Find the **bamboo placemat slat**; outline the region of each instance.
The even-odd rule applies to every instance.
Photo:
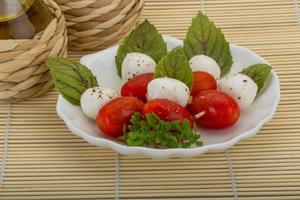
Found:
[[[227,153],[209,153],[194,159],[176,159],[154,160],[142,157],[135,157],[117,156],[113,151],[92,146],[70,133],[56,114],[55,107],[57,92],[53,90],[41,97],[29,101],[11,105],[11,111],[8,146],[8,157],[5,168],[5,178],[0,191],[0,199],[114,199],[118,196],[123,199],[232,199],[237,196],[241,199],[300,199],[300,94],[300,23],[297,18],[296,8],[293,1],[285,0],[265,0],[259,1],[237,0],[204,0],[205,12],[224,32],[229,41],[249,48],[261,55],[270,62],[280,77],[282,97],[276,114],[273,120],[265,125],[257,136],[239,143]],[[142,17],[148,19],[156,25],[160,32],[180,38],[184,37],[192,17],[201,9],[201,0],[196,0],[147,0]],[[5,131],[7,127],[7,104],[0,103],[0,158],[3,158]],[[77,59],[90,52],[69,52],[70,57]]]

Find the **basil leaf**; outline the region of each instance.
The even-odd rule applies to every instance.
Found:
[[[256,83],[258,87],[258,92],[256,93],[259,93],[262,89],[264,87],[265,83],[268,79],[271,73],[272,67],[266,64],[254,64],[242,70],[240,73],[244,74],[248,76]]]
[[[187,85],[190,89],[192,88],[193,80],[193,75],[191,67],[189,65],[186,55],[185,55],[182,47],[179,46],[175,48],[164,57],[161,60],[158,64],[155,70],[154,77],[156,78],[163,77],[167,77],[176,79],[181,81]]]
[[[90,70],[85,66],[76,61],[70,59],[59,57],[54,57],[46,60],[46,64],[48,67],[53,78],[56,89],[61,93],[64,98],[74,105],[80,105],[80,98],[83,92],[87,89],[93,87],[98,86],[97,81]]]
[[[203,54],[213,58],[218,64],[221,70],[221,76],[224,76],[230,69],[233,63],[229,45],[220,29],[216,27],[214,23],[208,19],[208,17],[199,12],[197,16],[193,18],[192,23],[188,30],[186,37],[184,40],[184,50],[189,60],[194,56]]]
[[[134,52],[143,53],[149,56],[157,63],[159,62],[162,57],[166,55],[167,51],[167,47],[161,35],[162,34],[159,34],[154,25],[152,25],[149,21],[145,20],[144,22],[139,25],[126,37],[125,38],[122,44],[120,44],[117,55],[115,59],[116,64],[119,76],[121,77],[121,69],[122,63],[127,53]]]

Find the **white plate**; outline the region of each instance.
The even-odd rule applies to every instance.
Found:
[[[204,142],[204,146],[187,149],[156,149],[144,147],[130,147],[116,140],[103,135],[98,129],[94,121],[87,118],[81,110],[79,106],[74,106],[69,103],[60,95],[57,104],[57,113],[65,122],[70,131],[92,144],[99,146],[110,148],[121,154],[130,155],[143,155],[155,158],[186,157],[190,157],[197,156],[206,152],[226,150],[242,139],[250,137],[256,134],[264,124],[270,120],[274,114],[280,98],[280,89],[278,76],[273,70],[270,78],[262,94],[258,96],[253,104],[245,110],[242,111],[239,119],[235,125],[226,129],[199,129],[202,138]],[[99,84],[104,86],[113,88],[119,91],[121,86],[121,79],[118,77],[115,65],[115,57],[119,46],[115,46],[108,49],[92,54],[84,56],[80,62],[90,68],[97,78]],[[243,68],[252,64],[259,63],[267,63],[266,61],[248,49],[231,44],[230,47],[234,62],[230,74],[238,72]],[[168,45],[168,50],[182,44],[181,40],[166,36],[164,38]]]

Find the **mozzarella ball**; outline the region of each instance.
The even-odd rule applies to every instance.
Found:
[[[106,104],[113,99],[119,96],[117,92],[111,88],[107,88],[99,86],[87,89],[81,96],[80,102],[82,110],[85,114],[88,117],[92,119],[96,119],[99,110]]]
[[[205,55],[196,55],[191,58],[189,62],[192,69],[192,71],[203,71],[209,73],[217,80],[220,78],[221,71],[219,66],[216,61],[212,58]]]
[[[123,82],[125,82],[133,78],[138,75],[146,73],[154,72],[155,70],[156,64],[154,60],[152,58],[145,54],[139,53],[128,53],[124,59],[122,63],[122,78]]]
[[[226,93],[234,98],[238,104],[241,110],[251,105],[255,98],[258,90],[258,86],[256,84],[251,78],[246,75],[238,73],[238,74],[231,75],[220,80],[219,85],[219,90]]]
[[[153,80],[148,84],[147,91],[147,98],[148,100],[159,99],[167,99],[175,102],[179,104],[184,107],[187,105],[189,100],[190,94],[189,87],[188,89],[187,85],[180,81],[179,80],[166,77],[161,77],[163,78],[157,78]]]

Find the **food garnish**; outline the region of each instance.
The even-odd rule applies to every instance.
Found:
[[[188,30],[186,37],[184,40],[184,50],[189,60],[194,56],[204,54],[214,59],[218,64],[221,70],[221,76],[223,76],[229,72],[231,67],[233,63],[229,45],[220,29],[216,27],[214,23],[208,19],[208,17],[200,12],[199,12],[197,16],[193,18],[192,23]]]
[[[80,105],[80,100],[81,96],[86,89],[94,87],[98,85],[96,78],[88,68],[76,61],[67,58],[59,57],[54,57],[46,60],[46,64],[48,67],[52,76],[54,83],[56,88],[64,98],[74,105]]]
[[[242,70],[241,73],[246,75],[250,77],[256,84],[258,86],[258,90],[257,93],[261,92],[271,73],[272,67],[266,64],[254,64]]]
[[[185,55],[182,47],[179,46],[175,48],[164,57],[161,60],[158,64],[155,70],[154,76],[155,78],[166,77],[176,79],[186,84],[190,89],[192,88],[193,80],[193,76],[191,67],[189,65],[186,55]]]
[[[145,114],[145,121],[140,113],[136,113],[131,117],[130,124],[128,127],[129,131],[122,136],[122,140],[126,142],[130,146],[145,146],[157,148],[188,148],[193,145],[198,146],[202,146],[203,144],[200,138],[200,135],[197,134],[191,129],[189,121],[185,119],[184,121],[174,120],[169,122],[162,120],[156,115],[152,113]]]

